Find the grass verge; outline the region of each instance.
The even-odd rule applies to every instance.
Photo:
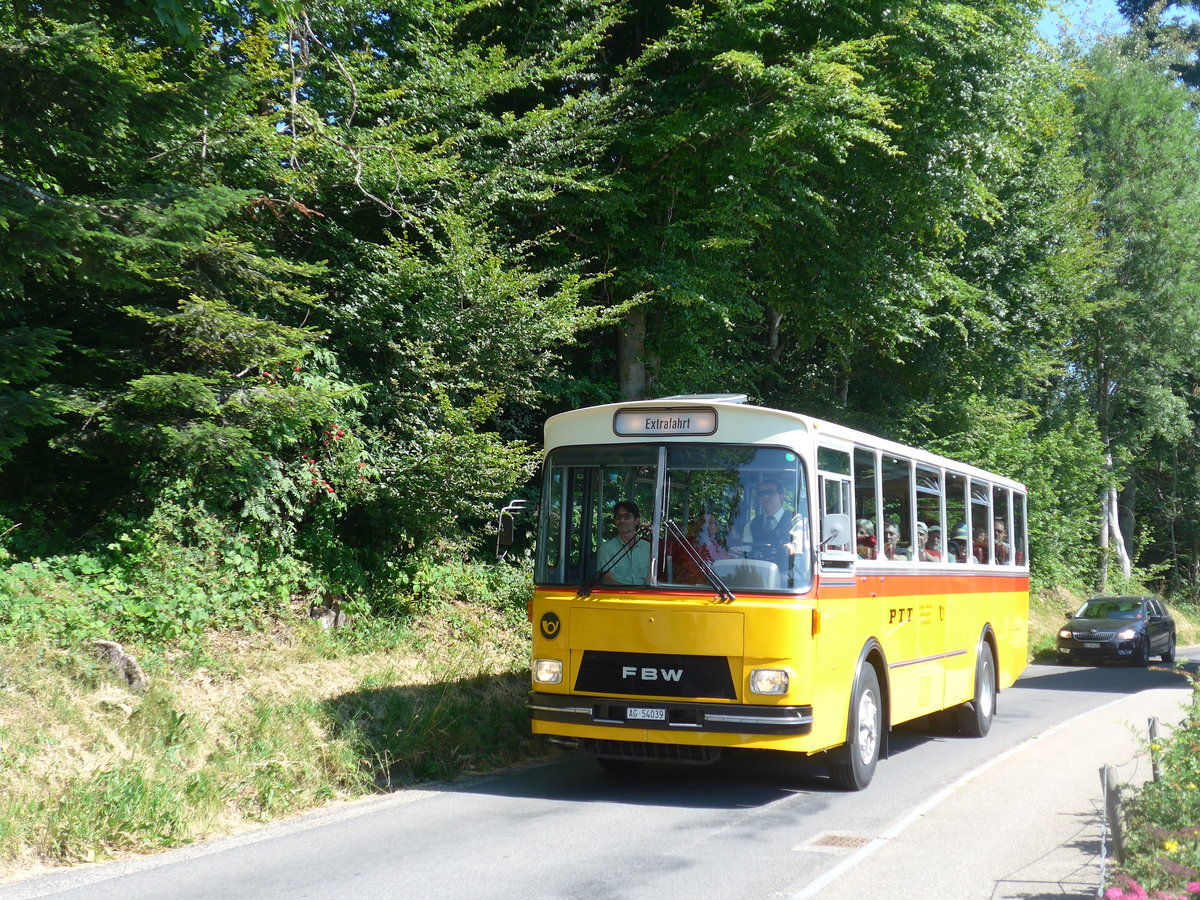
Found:
[[[361,796],[413,782],[495,769],[544,751],[531,740],[523,705],[529,679],[526,624],[491,610],[462,605],[406,624],[374,623],[354,633],[331,632],[304,621],[278,625],[271,634],[214,635],[191,652],[147,656],[140,660],[151,685],[144,693],[132,691],[103,661],[42,646],[9,647],[0,658],[0,852],[0,878],[48,867],[168,848],[291,814],[335,799]]]

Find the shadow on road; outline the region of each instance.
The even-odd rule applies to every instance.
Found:
[[[1153,689],[1189,686],[1191,680],[1200,679],[1200,661],[1180,659],[1181,669],[1172,664],[1156,663],[1147,668],[1118,663],[1098,666],[1066,666],[1037,663],[1028,666],[1017,681],[1016,687],[1033,690],[1131,694]]]
[[[527,682],[516,676],[486,676],[431,685],[358,690],[341,696],[327,705],[336,732],[351,740],[377,786],[385,790],[420,784],[426,789],[580,802],[723,809],[764,807],[793,794],[806,794],[819,804],[821,795],[843,793],[828,780],[825,757],[759,750],[729,750],[712,766],[649,763],[630,775],[605,772],[590,758],[541,745],[548,753],[560,752],[562,758],[487,776],[461,776],[450,782],[440,781],[479,762],[485,769],[530,756],[529,722],[522,708]],[[1034,663],[1027,667],[1013,688],[1044,693],[1097,693],[1125,695],[1158,688],[1188,687],[1188,675],[1200,679],[1200,661],[1184,660],[1184,672],[1161,664],[1143,668],[1126,665],[1071,667]],[[889,734],[889,756],[894,758],[934,743],[961,740],[953,712],[947,711],[900,724]],[[1002,712],[1011,718],[1015,711],[1006,708],[1006,691],[998,701]]]
[[[821,795],[841,796],[845,793],[828,779],[825,757],[820,754],[809,757],[779,751],[727,749],[715,764],[704,766],[650,762],[635,771],[620,774],[604,771],[593,759],[580,755],[492,777],[459,780],[444,787],[449,790],[461,790],[491,795],[582,802],[616,803],[633,806],[726,809],[762,808],[794,794],[805,794],[819,807],[825,805]],[[891,732],[889,757],[893,758],[935,741],[960,739],[950,713],[902,724]]]

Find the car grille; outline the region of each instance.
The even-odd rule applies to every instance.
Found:
[[[1106,632],[1080,631],[1078,632],[1073,632],[1074,639],[1078,641],[1097,642],[1104,642],[1113,640],[1116,632]]]

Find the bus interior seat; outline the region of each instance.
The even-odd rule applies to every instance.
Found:
[[[754,588],[772,590],[780,590],[781,578],[779,569],[776,563],[766,560],[742,559],[715,560],[712,564],[713,571],[731,588]]]

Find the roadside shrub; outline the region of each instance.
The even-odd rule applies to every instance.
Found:
[[[1108,895],[1125,900],[1148,897],[1186,897],[1200,893],[1200,681],[1193,676],[1195,692],[1189,712],[1173,733],[1155,748],[1159,758],[1161,777],[1142,786],[1126,807],[1126,858],[1121,871],[1126,883],[1115,890],[1128,892]]]
[[[525,557],[511,562],[482,562],[465,559],[436,560],[418,557],[407,576],[408,594],[405,603],[408,612],[420,614],[442,611],[455,604],[480,605],[508,615],[525,614],[532,591],[532,561]]]
[[[210,631],[234,627],[256,627],[263,617],[285,607],[292,594],[311,579],[306,566],[274,545],[233,529],[199,504],[162,503],[142,526],[122,533],[103,550],[16,563],[0,572],[0,643],[37,638],[62,648],[100,637],[156,644],[194,642]]]

